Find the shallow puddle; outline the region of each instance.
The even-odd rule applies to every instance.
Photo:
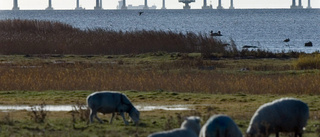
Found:
[[[135,106],[139,111],[143,111],[162,110],[166,110],[170,111],[177,110],[191,110],[193,105],[164,105],[160,106],[144,105],[137,105]],[[5,112],[21,110],[24,110],[31,111],[32,108],[36,110],[38,110],[42,107],[38,106],[20,105],[0,105],[0,111]],[[44,105],[44,110],[49,111],[71,111],[75,109],[75,106],[73,105],[46,105],[45,107]]]

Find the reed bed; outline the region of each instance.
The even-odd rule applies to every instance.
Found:
[[[257,50],[258,51],[246,50],[238,50],[232,39],[230,43],[228,43],[216,39],[206,34],[187,32],[183,33],[168,31],[139,30],[133,31],[120,31],[108,30],[99,28],[95,29],[81,30],[70,25],[54,21],[26,20],[15,19],[11,20],[0,20],[0,54],[7,55],[17,54],[21,55],[40,54],[65,54],[88,55],[109,55],[132,54],[137,54],[162,51],[169,52],[191,53],[196,52],[201,53],[204,58],[226,57],[228,58],[237,57],[276,58],[297,58],[302,53],[295,52],[283,53],[273,53],[269,51]]]
[[[183,33],[177,33],[170,31],[147,31],[143,30],[131,31],[117,31],[101,29],[83,30],[78,29],[66,24],[50,21],[26,20],[16,20],[6,20],[0,21],[0,54],[8,55],[15,54],[20,54],[24,55],[29,54],[83,54],[99,55],[102,54],[106,55],[125,54],[137,54],[141,53],[162,51],[171,52],[203,52],[207,53],[218,52],[225,52],[225,45],[220,41],[212,38],[204,34],[196,34],[191,32]]]

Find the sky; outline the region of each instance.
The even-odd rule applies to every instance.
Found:
[[[234,7],[237,9],[248,9],[269,8],[288,8],[291,6],[292,0],[234,0]],[[48,7],[48,0],[18,0],[18,7],[22,10],[42,10]],[[68,10],[76,8],[76,0],[52,0],[52,7],[56,10]],[[102,0],[102,9],[116,9],[119,0]],[[181,9],[184,5],[183,3],[179,3],[178,0],[166,0],[166,9]],[[0,0],[0,10],[11,10],[13,6],[13,0]],[[93,9],[95,5],[95,0],[80,0],[80,6],[86,9]],[[156,5],[158,10],[162,7],[162,0],[148,0],[148,6]],[[144,5],[144,0],[126,0],[126,4],[135,6],[140,5]],[[190,4],[191,9],[200,9],[203,5],[203,0],[196,0],[196,2]],[[311,0],[311,8],[320,8],[320,0]],[[208,5],[212,4],[215,9],[218,4],[218,0],[207,0]],[[222,6],[225,8],[229,8],[230,4],[230,0],[222,0]],[[308,3],[308,0],[302,0],[303,7],[307,7]],[[297,5],[299,0],[296,0]]]

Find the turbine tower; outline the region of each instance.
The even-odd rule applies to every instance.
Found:
[[[230,5],[229,9],[234,9],[233,2],[233,0],[230,1]]]
[[[311,4],[310,0],[308,0],[308,7],[306,8],[311,9]]]
[[[302,0],[299,0],[299,5],[297,7],[296,2],[295,0],[292,0],[292,4],[290,8],[293,9],[302,9],[303,7],[301,1]]]
[[[123,2],[121,9],[123,10],[127,9],[126,4],[126,0],[121,1]]]
[[[301,1],[303,0],[299,0],[299,3],[298,8],[301,9],[303,8],[302,3]]]
[[[13,6],[12,10],[19,10],[18,4],[18,0],[13,0]]]
[[[76,8],[74,9],[78,10],[80,8],[79,5],[79,0],[76,0]]]
[[[223,9],[222,5],[221,4],[221,0],[218,0],[218,4],[217,9]]]
[[[52,5],[52,1],[50,0],[48,0],[48,7],[44,10],[53,10]]]
[[[203,4],[202,9],[212,9],[212,5],[208,6],[207,5],[207,0],[204,0]]]
[[[160,9],[166,9],[165,6],[165,0],[163,0],[162,3],[162,8]]]
[[[94,10],[101,10],[102,9],[100,4],[98,3],[100,3],[99,0],[96,0],[96,7],[95,5]]]
[[[79,6],[80,4],[79,5],[79,0],[76,0],[76,6],[75,10],[85,10],[83,8]]]
[[[295,0],[292,0],[292,2],[291,9],[295,9],[296,8],[296,4]]]
[[[147,0],[145,0],[144,8],[142,9],[149,9],[148,5],[147,4]]]
[[[182,8],[185,9],[190,9],[191,8],[189,4],[189,3],[194,2],[196,1],[194,0],[179,0],[179,2],[181,2],[185,4],[186,5]]]

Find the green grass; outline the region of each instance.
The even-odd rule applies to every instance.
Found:
[[[30,119],[29,112],[23,111],[9,112],[10,118],[4,118],[8,112],[0,112],[0,117],[1,129],[0,133],[2,136],[13,135],[18,136],[22,135],[33,136],[54,136],[58,135],[65,136],[131,136],[136,134],[139,136],[146,136],[151,133],[164,130],[168,130],[168,127],[173,128],[179,127],[183,117],[187,116],[196,115],[202,117],[202,125],[211,115],[218,114],[226,114],[232,117],[236,122],[244,133],[253,114],[260,105],[284,97],[293,97],[298,98],[307,103],[310,108],[310,118],[306,130],[306,135],[311,137],[318,135],[319,116],[320,108],[319,95],[297,95],[291,94],[283,95],[265,94],[255,95],[239,93],[237,94],[209,94],[187,93],[181,93],[161,91],[143,92],[145,91],[121,91],[126,94],[135,105],[139,104],[158,105],[183,104],[191,104],[195,105],[192,111],[170,111],[158,110],[141,112],[141,122],[137,129],[131,122],[130,126],[125,126],[119,115],[111,126],[108,122],[112,115],[98,115],[107,123],[101,124],[96,123],[87,125],[85,120],[81,122],[77,116],[74,123],[70,112],[49,112],[47,117],[44,123],[36,123]],[[74,104],[78,101],[84,103],[87,95],[94,91],[6,91],[0,91],[0,98],[5,99],[1,104],[29,104],[29,105],[42,103],[45,99],[46,104]],[[61,98],[61,101],[56,101],[57,98]],[[9,119],[10,123],[4,120]]]

